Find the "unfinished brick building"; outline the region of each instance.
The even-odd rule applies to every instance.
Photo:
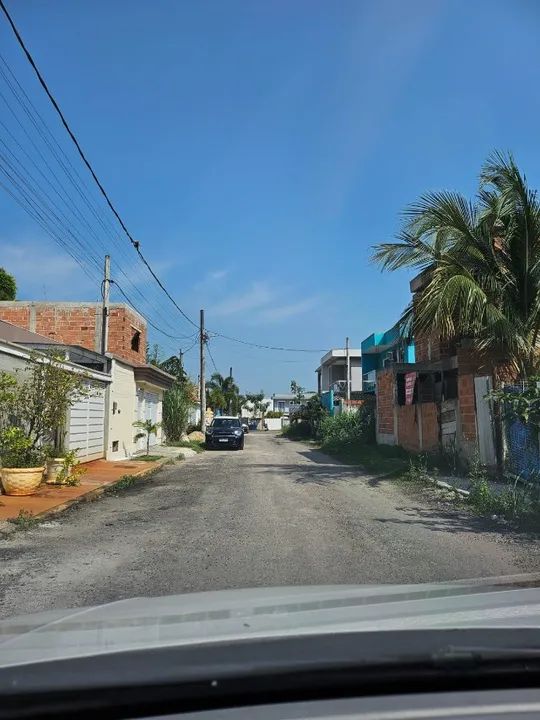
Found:
[[[482,365],[466,339],[453,344],[441,343],[437,336],[415,338],[415,363],[396,363],[377,372],[376,386],[377,406],[377,439],[378,443],[397,444],[412,452],[430,452],[442,448],[470,459],[478,449],[481,461],[487,465],[494,465],[496,461],[491,408],[485,397],[491,388],[491,377],[488,369]],[[411,291],[414,295],[422,290],[424,279],[420,274],[411,281]]]
[[[102,317],[102,304],[98,302],[45,302],[23,301],[0,301],[0,319],[52,339],[68,345],[78,345],[97,352],[101,351]],[[111,303],[109,314],[109,327],[107,351],[134,364],[144,364],[146,360],[147,329],[145,320],[132,308],[122,303]]]

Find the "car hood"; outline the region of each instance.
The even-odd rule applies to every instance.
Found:
[[[231,590],[156,597],[138,597],[75,610],[55,610],[0,620],[0,667],[58,659],[67,659],[129,650],[196,645],[248,639],[408,629],[478,628],[487,627],[540,627],[540,574],[501,578],[415,585],[341,586],[321,586]]]

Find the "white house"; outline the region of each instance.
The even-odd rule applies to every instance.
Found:
[[[318,393],[320,394],[332,390],[342,394],[346,394],[347,375],[346,367],[347,363],[346,358],[347,353],[345,348],[337,348],[329,350],[321,359],[320,366],[316,369],[318,381]],[[362,391],[362,370],[361,349],[349,349],[350,381],[350,388],[351,392]]]
[[[146,447],[144,439],[135,442],[134,438],[138,431],[133,425],[135,421],[149,419],[156,423],[161,421],[163,396],[164,391],[172,386],[175,377],[152,365],[133,363],[111,354],[105,356],[83,347],[63,344],[6,322],[0,319],[0,370],[11,372],[24,368],[30,359],[32,350],[39,351],[56,350],[65,357],[64,368],[71,372],[84,373],[92,387],[92,393],[72,406],[69,413],[67,442],[70,449],[77,449],[79,457],[83,462],[101,458],[116,460],[129,458]],[[157,434],[151,437],[151,445],[160,444],[163,434],[160,428]]]

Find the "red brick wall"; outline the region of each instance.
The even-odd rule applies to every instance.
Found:
[[[414,452],[420,452],[419,431],[417,419],[416,405],[410,405],[406,406],[400,406],[397,408],[398,426],[398,434],[397,443],[409,451]]]
[[[33,304],[0,303],[0,319],[65,344],[79,345],[95,351],[100,351],[101,304],[80,305],[37,303]],[[147,337],[146,324],[138,315],[126,308],[112,305],[110,310],[108,350],[133,363],[144,363],[146,359],[146,349]],[[140,331],[139,348],[138,352],[131,349],[131,340],[135,330]]]
[[[379,433],[386,434],[394,434],[394,388],[395,382],[393,370],[384,370],[377,373],[376,391],[377,397],[377,429]]]
[[[425,451],[433,450],[437,448],[439,444],[439,422],[438,409],[436,403],[422,403],[421,407],[422,421],[422,450]]]
[[[109,351],[118,355],[131,362],[138,363],[146,363],[146,355],[147,333],[146,326],[136,314],[124,308],[116,308],[112,307],[110,311],[109,320],[109,336],[108,345]],[[131,341],[135,330],[140,331],[139,346],[139,352],[131,350]]]
[[[27,306],[16,307],[12,306],[8,306],[0,309],[0,319],[17,326],[29,329],[30,308]]]

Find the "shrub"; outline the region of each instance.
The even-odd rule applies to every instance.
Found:
[[[277,419],[282,417],[283,413],[279,411],[267,411],[265,415],[266,418],[272,418]]]
[[[290,424],[283,429],[282,434],[286,437],[293,439],[307,439],[312,437],[312,429],[309,423],[305,421],[300,420]]]
[[[372,443],[375,439],[375,422],[373,405],[367,404],[362,406],[355,413],[345,413],[332,417],[326,417],[321,421],[320,432],[323,447],[330,450],[345,449],[354,445]]]
[[[179,442],[186,432],[188,428],[189,412],[192,402],[190,394],[190,390],[185,384],[175,383],[172,388],[166,391],[163,398],[162,424],[167,441],[172,442]]]

